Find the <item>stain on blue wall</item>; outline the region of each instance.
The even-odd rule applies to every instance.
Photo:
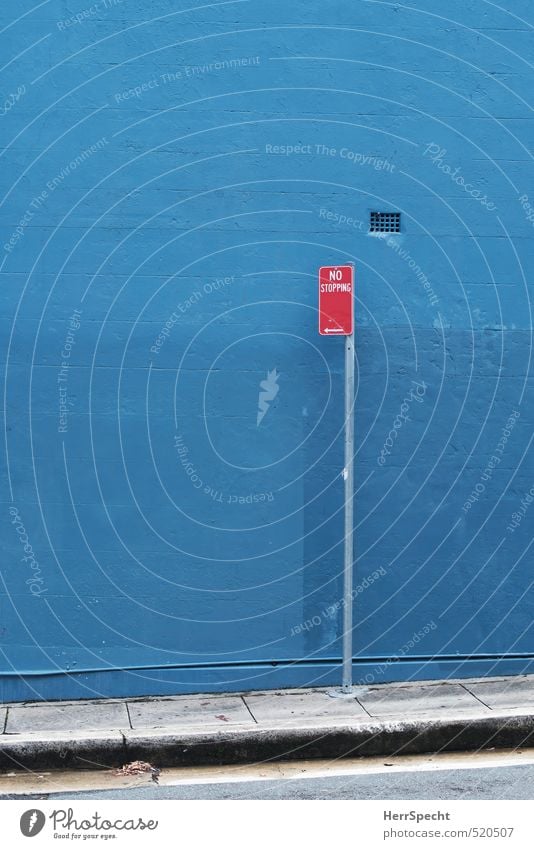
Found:
[[[534,486],[531,305],[534,211],[532,132],[531,4],[526,0],[453,0],[439,10],[430,2],[232,0],[220,3],[123,0],[4,2],[1,12],[6,63],[1,73],[0,338],[3,385],[1,494],[2,583],[0,599],[1,695],[6,700],[330,684],[339,680],[343,541],[343,340],[317,336],[318,266],[356,263],[355,681],[527,672],[534,657],[531,553]],[[401,212],[401,234],[377,236],[368,232],[371,211]]]

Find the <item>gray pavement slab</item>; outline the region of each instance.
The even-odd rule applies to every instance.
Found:
[[[518,709],[524,706],[532,707],[534,703],[534,675],[527,678],[512,678],[496,681],[485,681],[471,682],[465,685],[466,688],[491,709]]]
[[[318,722],[322,724],[331,720],[341,719],[346,720],[368,720],[368,715],[359,703],[356,698],[332,698],[326,691],[320,692],[308,691],[304,692],[294,691],[245,695],[244,699],[251,712],[259,724],[276,722],[301,724],[302,723]]]
[[[429,714],[434,716],[438,710],[471,710],[479,712],[490,712],[477,699],[460,684],[439,683],[426,685],[395,685],[372,688],[366,692],[359,695],[359,700],[369,714],[374,717],[390,717],[395,716],[402,718],[408,716]]]
[[[256,725],[240,696],[225,696],[221,697],[207,696],[192,697],[187,698],[153,699],[129,703],[129,713],[133,729],[147,729],[199,725],[204,726],[209,725],[223,728],[232,725]]]
[[[81,704],[43,703],[10,707],[8,711],[6,730],[7,734],[62,731],[126,730],[130,728],[128,714],[125,702],[106,703],[92,702],[82,702]]]
[[[0,734],[3,733],[6,724],[7,708],[0,708]]]

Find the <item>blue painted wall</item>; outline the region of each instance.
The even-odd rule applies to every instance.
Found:
[[[317,267],[354,261],[357,293],[355,679],[367,683],[401,678],[525,672],[534,656],[532,625],[532,336],[533,223],[531,4],[526,0],[453,0],[438,10],[433,2],[234,0],[220,3],[124,0],[4,2],[1,14],[5,64],[1,73],[0,352],[3,373],[0,628],[2,697],[8,700],[325,684],[339,679],[342,578],[343,341],[317,336]],[[379,239],[367,231],[370,211],[401,211],[402,233]]]

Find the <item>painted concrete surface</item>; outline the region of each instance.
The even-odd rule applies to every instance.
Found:
[[[88,4],[77,13],[63,0],[24,3],[2,0],[0,31],[6,59],[1,73],[0,264],[0,539],[3,559],[0,592],[0,702],[320,686],[335,683],[341,657],[343,517],[343,343],[317,334],[317,273],[320,266],[355,262],[356,404],[354,623],[355,680],[368,687],[389,680],[524,673],[533,667],[530,541],[534,495],[531,441],[534,418],[532,319],[534,195],[530,0],[449,0],[438,16],[410,0],[401,4],[338,0],[281,0],[211,3],[200,0],[135,0]],[[369,231],[370,214],[401,213],[401,231],[382,238]]]

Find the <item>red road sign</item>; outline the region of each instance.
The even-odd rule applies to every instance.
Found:
[[[353,276],[354,270],[352,266],[330,266],[319,268],[319,333],[323,335],[336,336],[344,336],[353,334]]]

